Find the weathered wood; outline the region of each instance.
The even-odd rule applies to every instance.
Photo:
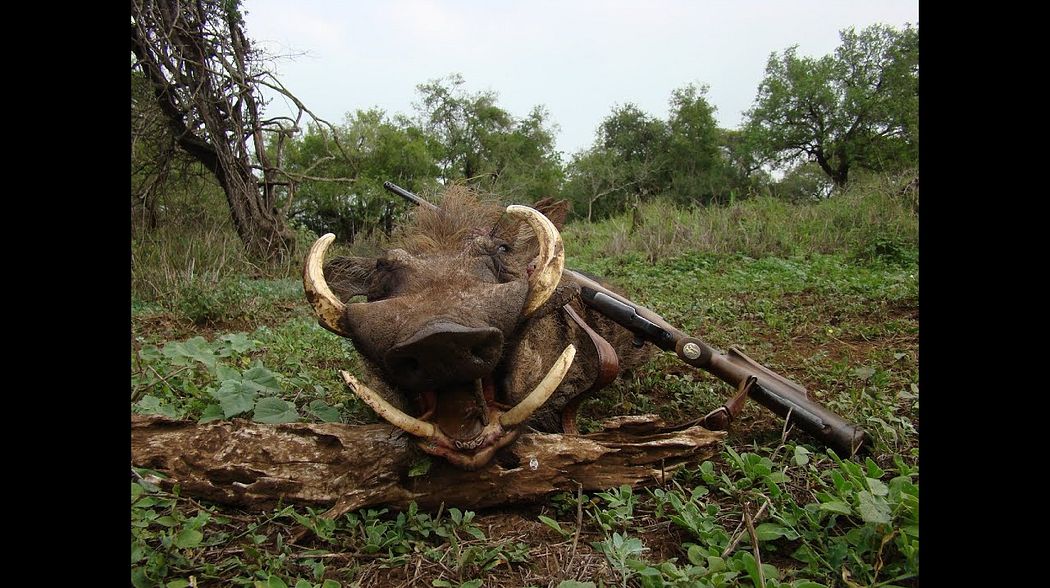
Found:
[[[179,484],[182,494],[249,508],[269,509],[280,502],[332,507],[328,513],[335,516],[350,510],[383,504],[401,508],[415,500],[422,508],[437,508],[439,504],[470,509],[537,501],[556,491],[576,490],[578,483],[586,492],[624,485],[639,486],[660,484],[680,467],[707,459],[719,450],[724,434],[696,426],[678,431],[666,427],[655,417],[623,417],[606,422],[603,432],[580,436],[526,432],[480,471],[466,472],[435,458],[425,475],[409,476],[409,469],[425,458],[406,435],[386,424],[362,425],[300,423],[268,425],[239,420],[199,424],[154,416],[131,416],[132,465],[154,469],[170,476],[165,485]]]

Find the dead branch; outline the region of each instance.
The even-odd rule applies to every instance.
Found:
[[[406,435],[386,424],[358,425],[299,423],[268,425],[241,420],[212,422],[204,425],[157,416],[131,415],[132,465],[156,470],[168,477],[165,486],[180,485],[182,495],[255,509],[269,509],[281,502],[330,507],[330,517],[352,510],[381,504],[404,508],[413,500],[422,508],[435,509],[441,504],[472,509],[538,501],[555,492],[582,489],[591,492],[621,485],[646,486],[659,485],[662,461],[668,473],[711,457],[719,450],[724,434],[695,426],[678,432],[667,429],[656,417],[623,417],[608,421],[602,432],[579,436],[525,432],[481,471],[466,472],[435,458],[426,472],[413,477],[408,470],[425,459]]]

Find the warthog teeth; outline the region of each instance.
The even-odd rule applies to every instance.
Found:
[[[480,436],[470,441],[460,441],[458,440],[454,441],[454,445],[457,449],[462,450],[467,450],[471,451],[476,449],[482,444],[484,440],[484,436]]]
[[[499,417],[498,427],[514,427],[524,422],[548,400],[564,379],[574,360],[576,349],[574,345],[569,343],[537,386],[522,401]],[[363,384],[347,371],[339,371],[350,390],[372,408],[380,418],[412,435],[427,439],[445,437],[433,424],[410,416],[392,405],[367,386]],[[457,450],[470,451],[478,449],[489,437],[483,434],[468,441],[452,440],[452,444]]]
[[[572,364],[576,351],[575,345],[569,344],[563,351],[548,372],[532,392],[514,407],[500,416],[499,420],[501,425],[505,427],[515,426],[525,421],[548,400],[561,383]]]
[[[339,321],[346,307],[332,292],[325,280],[322,266],[325,253],[329,246],[335,240],[335,234],[327,233],[315,241],[310,250],[305,261],[303,279],[305,293],[308,300],[311,304],[321,326],[343,337],[350,335],[339,327]]]
[[[535,260],[535,271],[530,273],[529,280],[530,291],[522,312],[527,317],[540,307],[550,298],[560,281],[564,265],[564,249],[559,231],[545,215],[530,207],[518,205],[511,205],[506,208],[508,215],[521,218],[529,224],[537,238],[540,249],[539,254]]]
[[[378,416],[393,425],[417,437],[430,438],[435,435],[435,427],[430,423],[425,422],[410,416],[389,403],[346,371],[340,371],[341,376],[352,391],[375,411]]]

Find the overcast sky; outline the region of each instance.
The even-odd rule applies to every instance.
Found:
[[[742,123],[742,113],[752,105],[770,53],[798,45],[802,55],[820,56],[833,52],[843,28],[882,23],[898,27],[918,23],[918,0],[692,0],[514,0],[387,0],[383,1],[243,0],[247,35],[273,54],[295,56],[275,62],[278,78],[314,112],[335,124],[356,110],[378,107],[390,114],[415,115],[416,85],[454,73],[463,74],[467,92],[495,91],[500,107],[521,118],[537,105],[544,105],[558,127],[557,148],[568,156],[592,145],[598,125],[615,105],[633,103],[653,116],[666,120],[671,91],[692,82],[709,86],[708,99],[722,128],[736,128]],[[267,108],[267,115],[290,114],[291,110],[278,98]]]

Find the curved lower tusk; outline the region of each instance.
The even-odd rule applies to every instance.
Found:
[[[304,288],[307,300],[311,303],[320,325],[330,331],[344,337],[349,337],[349,334],[339,327],[339,322],[346,306],[333,294],[325,280],[322,266],[324,255],[329,246],[335,238],[335,234],[329,233],[319,238],[312,246],[305,261],[303,278]]]
[[[341,376],[352,391],[375,411],[377,415],[392,425],[418,437],[429,438],[434,436],[435,430],[433,425],[410,416],[390,404],[375,392],[360,382],[356,378],[346,371],[340,371]]]
[[[540,249],[534,273],[529,279],[530,291],[523,310],[523,315],[528,316],[546,302],[553,293],[560,280],[564,266],[564,250],[559,231],[545,215],[530,207],[518,205],[509,205],[506,210],[509,215],[519,217],[528,223],[537,237]]]
[[[499,420],[501,425],[505,427],[510,427],[518,425],[526,420],[547,401],[563,380],[574,359],[576,349],[574,345],[569,344],[555,362],[548,372],[534,390],[513,408],[500,416]]]

